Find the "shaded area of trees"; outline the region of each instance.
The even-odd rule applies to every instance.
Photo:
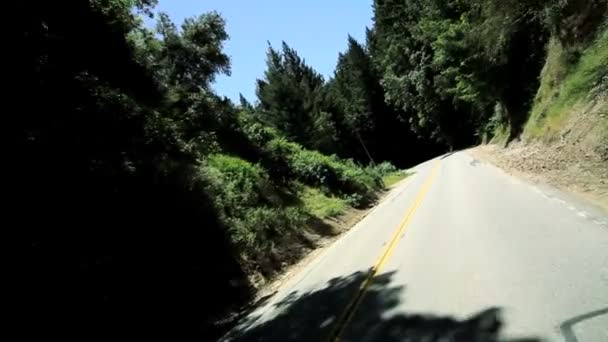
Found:
[[[456,342],[475,341],[541,341],[533,337],[525,337],[513,339],[501,338],[500,331],[503,324],[499,308],[489,308],[467,319],[460,320],[452,317],[434,315],[430,313],[406,313],[387,315],[391,310],[401,305],[404,287],[391,285],[392,273],[386,273],[377,277],[366,292],[363,300],[352,320],[344,331],[341,339],[347,341],[452,341]],[[367,276],[367,272],[360,271],[349,275],[330,279],[323,288],[304,293],[292,292],[271,308],[279,313],[275,317],[256,322],[259,317],[251,317],[229,336],[232,341],[320,341],[328,339],[334,330],[334,326],[345,308],[360,289],[361,284]]]
[[[132,5],[149,11],[150,2],[99,1],[69,1],[58,3],[39,1],[17,12],[24,17],[17,19],[20,41],[16,49],[13,107],[17,114],[12,117],[10,138],[15,149],[6,164],[10,175],[9,197],[11,201],[8,221],[25,233],[28,241],[25,271],[19,279],[25,291],[22,305],[27,308],[30,328],[24,333],[42,337],[59,336],[78,339],[152,336],[187,337],[199,335],[209,315],[227,308],[227,298],[244,299],[247,295],[246,278],[223,225],[204,190],[205,182],[196,176],[194,161],[198,158],[198,149],[193,148],[205,135],[199,130],[205,119],[194,115],[210,113],[203,110],[192,112],[179,108],[206,107],[213,105],[204,89],[214,74],[227,68],[227,58],[218,50],[207,49],[197,56],[186,50],[184,55],[209,64],[194,66],[179,55],[163,54],[169,47],[155,38],[161,58],[150,59],[151,68],[139,62],[129,34],[142,24],[132,13]],[[219,48],[225,36],[220,16],[210,15],[188,23],[176,43],[178,52],[194,44],[196,40],[211,41]],[[184,88],[196,87],[196,93]]]

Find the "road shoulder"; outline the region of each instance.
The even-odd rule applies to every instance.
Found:
[[[482,145],[467,150],[471,155],[479,159],[493,164],[512,176],[525,180],[541,187],[554,187],[564,192],[575,201],[584,202],[592,206],[601,208],[604,212],[608,214],[608,167],[582,155],[572,156],[559,154],[550,147],[539,144],[525,144],[520,142],[512,144],[508,147],[503,147],[493,144]]]
[[[520,182],[528,185],[531,190],[541,195],[547,199],[561,204],[565,210],[573,211],[577,215],[603,227],[608,228],[608,191],[602,187],[598,188],[589,188],[588,183],[602,184],[603,179],[596,179],[586,180],[583,184],[575,179],[569,183],[568,179],[573,177],[573,171],[568,169],[562,170],[542,171],[547,169],[537,166],[538,170],[528,164],[538,163],[534,161],[522,161],[521,150],[515,153],[508,149],[495,145],[482,145],[466,150],[467,154],[476,162],[486,163],[502,172],[507,176],[512,177]],[[520,154],[512,158],[513,154]]]

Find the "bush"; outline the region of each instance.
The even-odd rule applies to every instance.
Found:
[[[351,194],[346,196],[345,199],[346,203],[351,206],[356,208],[363,207],[367,202],[362,195],[358,194],[354,193],[356,194]]]
[[[245,135],[252,142],[259,146],[266,144],[273,139],[277,138],[278,133],[271,128],[262,124],[258,122],[249,122],[241,124],[242,130]]]
[[[398,170],[394,165],[389,162],[386,161],[379,164],[372,168],[374,172],[375,172],[381,176],[384,176],[394,172],[399,171]]]
[[[258,205],[262,200],[260,196],[260,189],[269,186],[267,176],[263,169],[242,159],[225,155],[216,154],[210,156],[207,160],[203,171],[210,184],[210,194],[212,194],[214,203],[216,207],[224,212],[229,216],[235,213],[241,207]]]
[[[382,180],[380,176],[370,170],[361,167],[357,165],[351,160],[342,160],[334,156],[326,156],[318,152],[299,148],[296,152],[291,155],[289,159],[289,163],[293,176],[298,180],[308,185],[321,187],[326,193],[340,196],[346,199],[353,197],[352,195],[359,200],[350,200],[349,203],[356,207],[366,206],[375,200],[376,196],[376,191],[382,188]]]
[[[357,165],[351,160],[340,160],[336,157],[332,157],[333,161],[332,164],[337,173],[341,192],[346,195],[350,195],[350,203],[356,203],[352,206],[359,207],[366,206],[373,202],[376,198],[376,192],[384,187],[381,176],[371,168],[367,168],[365,169]],[[360,195],[360,200],[352,200],[354,194]]]
[[[290,156],[296,153],[301,148],[298,144],[290,142],[284,138],[276,138],[269,141],[264,148],[264,156],[262,163],[269,173],[274,181],[284,184],[288,183],[293,178],[293,174],[290,163]]]
[[[395,167],[387,163],[381,165],[380,171],[370,168],[363,168],[357,165],[351,160],[342,160],[335,156],[327,156],[315,151],[304,149],[301,145],[289,141],[281,137],[270,140],[264,147],[261,164],[267,169],[271,179],[276,183],[289,186],[290,182],[297,181],[313,187],[318,187],[326,194],[332,194],[345,198],[350,195],[357,194],[360,200],[352,201],[358,207],[367,205],[374,200],[376,191],[382,188],[382,172],[387,172]]]
[[[232,241],[238,246],[246,259],[255,259],[260,260],[267,256],[268,250],[279,241],[306,224],[307,215],[302,209],[294,207],[279,208],[263,207],[254,207],[252,208],[246,208],[241,216],[228,219],[229,230]]]
[[[269,248],[294,235],[300,227],[304,226],[308,217],[303,208],[284,206],[281,200],[276,199],[277,192],[264,169],[258,165],[239,158],[226,155],[216,154],[205,160],[200,170],[201,174],[207,185],[206,191],[210,196],[218,215],[228,229],[230,240],[237,248],[247,269],[261,264],[268,263],[271,257],[267,252]]]
[[[322,186],[328,189],[332,189],[338,186],[334,167],[332,166],[330,158],[315,151],[300,149],[290,157],[290,165],[294,174],[297,176],[298,180],[310,185],[317,186]]]

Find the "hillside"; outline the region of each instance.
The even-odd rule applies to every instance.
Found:
[[[605,24],[590,40],[587,46],[581,48],[575,59],[556,38],[551,39],[547,46],[547,57],[540,76],[540,87],[535,97],[533,106],[521,136],[517,141],[508,141],[504,132],[499,132],[492,142],[502,146],[507,145],[505,149],[487,148],[480,151],[505,169],[521,173],[536,181],[547,182],[580,195],[603,207],[608,209],[608,63],[608,30]]]

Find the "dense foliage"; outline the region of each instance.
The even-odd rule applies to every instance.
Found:
[[[247,294],[230,285],[245,277],[226,232],[208,195],[205,180],[197,174],[197,160],[212,143],[212,133],[201,129],[213,112],[206,110],[214,102],[208,88],[212,75],[227,68],[227,60],[220,50],[207,49],[197,56],[196,64],[187,63],[178,53],[168,54],[169,44],[176,44],[176,50],[210,42],[218,48],[226,37],[216,14],[186,24],[184,32],[168,41],[150,36],[144,42],[145,48],[158,50],[142,64],[139,47],[131,42],[131,35],[143,26],[132,10],[134,5],[145,12],[150,10],[148,1],[71,1],[52,3],[41,1],[17,12],[25,16],[18,21],[21,40],[17,49],[14,110],[18,112],[10,136],[18,150],[8,164],[13,183],[9,193],[16,209],[10,212],[15,224],[25,226],[29,242],[28,275],[25,279],[26,302],[31,320],[39,328],[27,330],[31,334],[91,337],[115,336],[120,331],[136,334],[168,334],[173,329],[186,336],[195,335],[208,314],[226,306],[224,295],[240,297]],[[199,311],[204,305],[209,311]]]
[[[151,16],[154,0],[98,0],[90,1],[35,2],[32,6],[19,5],[13,74],[9,93],[15,115],[9,115],[9,138],[15,148],[7,155],[9,220],[24,226],[29,245],[24,286],[35,334],[112,338],[120,331],[136,338],[145,335],[175,338],[206,335],[209,321],[250,297],[252,276],[268,277],[302,254],[311,243],[304,232],[308,226],[318,230],[323,218],[339,215],[348,206],[361,208],[373,204],[384,185],[381,177],[398,172],[392,164],[405,167],[450,149],[466,146],[491,136],[498,126],[509,128],[512,139],[521,131],[534,97],[548,39],[562,47],[570,63],[575,63],[595,34],[606,13],[606,1],[390,0],[375,0],[373,22],[364,44],[348,37],[348,49],[339,55],[335,72],[327,81],[286,43],[279,50],[269,46],[265,76],[257,82],[257,101],[253,104],[242,98],[238,105],[215,94],[211,86],[217,74],[230,74],[230,62],[222,47],[228,36],[222,16],[213,12],[186,19],[178,28],[166,14],[158,13],[156,29],[147,28],[141,16]]]
[[[381,79],[387,102],[404,111],[412,129],[453,147],[463,146],[491,136],[498,125],[510,130],[510,140],[519,135],[526,120],[537,88],[540,71],[544,62],[545,48],[550,34],[556,35],[568,49],[580,48],[594,36],[598,26],[605,19],[606,0],[588,1],[571,0],[557,1],[542,1],[453,0],[447,1],[419,0],[375,0],[374,5],[374,20],[375,50],[371,54],[382,73]]]

